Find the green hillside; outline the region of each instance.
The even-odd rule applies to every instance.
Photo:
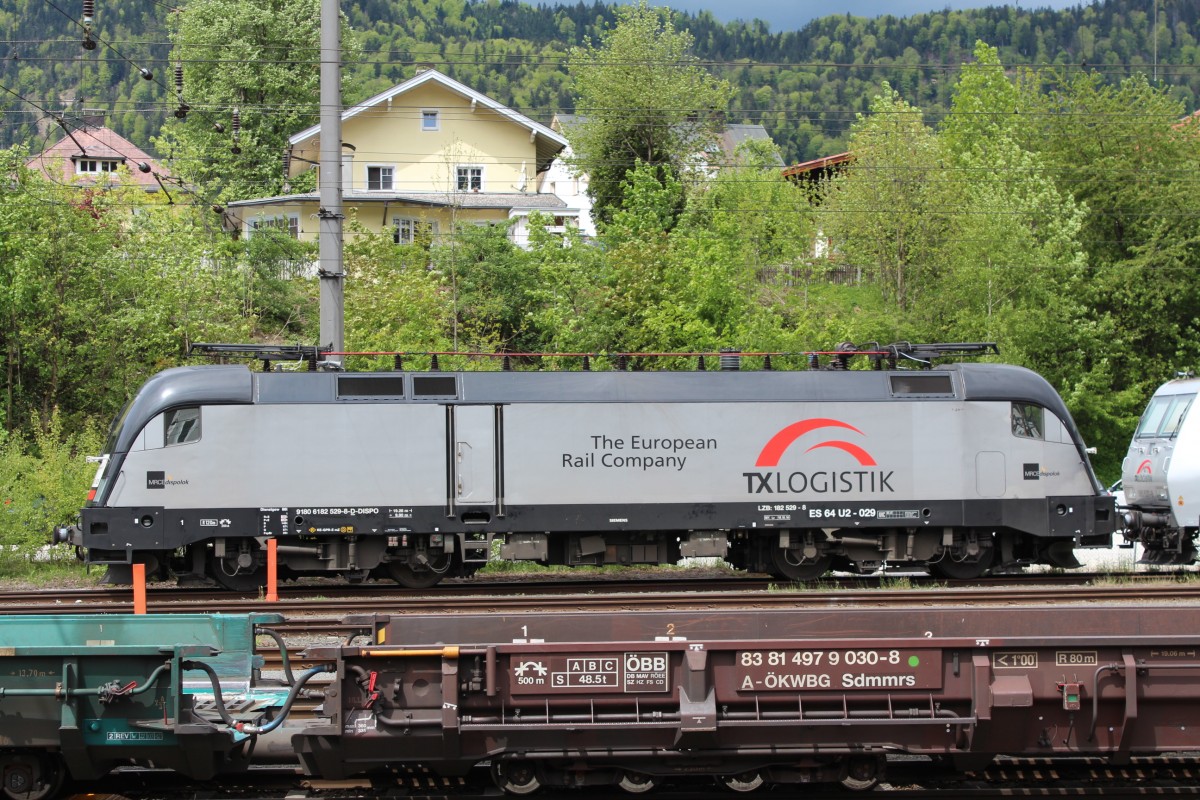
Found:
[[[957,71],[980,39],[999,48],[1005,65],[1058,64],[1066,71],[1082,66],[1102,71],[1111,83],[1138,71],[1169,85],[1190,110],[1200,92],[1200,5],[1186,0],[1160,0],[1157,31],[1145,0],[1109,0],[1062,11],[1031,11],[1007,7],[870,19],[841,15],[817,19],[799,31],[771,32],[764,24],[720,23],[709,14],[680,15],[678,25],[695,36],[697,56],[738,88],[728,116],[731,122],[762,122],[792,162],[843,150],[849,125],[885,80],[936,121],[946,108]],[[372,95],[430,65],[536,119],[546,121],[556,112],[579,112],[562,60],[566,53],[614,22],[613,6],[596,3],[551,8],[506,0],[344,0],[342,4],[362,47],[361,62],[347,65],[354,79],[347,103]],[[2,67],[0,147],[23,143],[36,150],[59,135],[47,114],[88,107],[106,110],[111,127],[144,147],[176,105],[168,34],[172,7],[152,0],[98,3],[94,27],[97,49],[83,49],[80,3],[17,0],[0,11],[0,26],[7,49]],[[315,52],[281,54],[283,58],[315,60]],[[141,68],[151,72],[152,80],[140,78]]]

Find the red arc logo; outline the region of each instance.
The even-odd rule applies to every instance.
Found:
[[[827,428],[842,428],[865,436],[861,430],[845,422],[830,418],[812,418],[793,423],[780,430],[769,440],[760,453],[756,462],[757,467],[777,467],[784,452],[799,438],[812,431]],[[843,440],[828,440],[813,445],[804,452],[811,452],[819,448],[832,448],[844,451],[854,457],[861,466],[877,466],[876,462],[870,454],[858,445]]]
[[[1146,459],[1139,465],[1137,469],[1135,474],[1152,474],[1152,467],[1150,459]]]

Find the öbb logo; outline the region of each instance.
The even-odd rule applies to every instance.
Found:
[[[872,493],[895,492],[890,482],[894,472],[879,469],[875,458],[860,445],[841,439],[829,439],[813,443],[804,451],[805,455],[826,448],[842,451],[852,457],[862,469],[840,470],[797,471],[786,473],[772,468],[777,468],[786,451],[801,438],[814,431],[830,428],[841,429],[865,436],[860,429],[843,421],[830,418],[810,418],[793,423],[781,429],[771,437],[759,453],[755,466],[770,470],[742,473],[747,482],[747,493],[795,494]]]

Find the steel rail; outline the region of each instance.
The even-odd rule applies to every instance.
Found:
[[[529,585],[521,592],[451,598],[437,591],[418,596],[406,594],[384,595],[365,591],[353,597],[329,597],[318,587],[268,603],[264,599],[190,593],[183,599],[151,592],[147,600],[151,613],[189,613],[201,608],[206,613],[278,612],[290,618],[315,617],[341,618],[352,613],[515,613],[531,611],[592,611],[814,608],[866,606],[877,607],[903,607],[1080,604],[1103,602],[1194,602],[1200,599],[1200,583],[1115,584],[1111,586],[1043,587],[994,586],[965,588],[840,590],[798,586],[796,591],[693,591],[652,593],[612,592],[601,594],[546,594]],[[132,592],[92,593],[68,603],[43,590],[0,600],[6,614],[128,613],[133,610]]]

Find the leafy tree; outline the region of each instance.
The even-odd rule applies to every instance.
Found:
[[[599,347],[616,352],[656,352],[691,349],[688,340],[695,337],[696,327],[687,312],[677,301],[677,254],[673,251],[670,233],[683,193],[682,185],[668,173],[663,174],[655,165],[638,162],[632,171],[620,206],[601,236],[601,245],[605,250],[607,294],[592,329],[602,336]]]
[[[676,248],[681,251],[680,300],[711,328],[711,334],[691,346],[709,349],[722,346],[767,347],[759,338],[773,338],[766,332],[793,316],[793,288],[808,282],[812,269],[811,248],[816,234],[812,211],[805,193],[781,175],[776,147],[766,142],[747,141],[735,152],[735,163],[718,172],[703,190],[695,193],[674,235]]]
[[[1151,86],[1144,76],[1129,78],[1115,86],[1104,83],[1098,74],[1047,72],[1038,76],[1048,91],[1031,82],[1025,89],[1030,119],[1021,129],[1027,143],[1043,157],[1058,183],[1087,209],[1081,236],[1090,270],[1086,281],[1059,290],[1072,293],[1091,310],[1090,318],[1096,331],[1090,369],[1080,368],[1075,401],[1091,410],[1093,425],[1105,433],[1108,463],[1113,471],[1136,419],[1152,389],[1179,369],[1190,369],[1200,361],[1200,347],[1193,332],[1200,313],[1200,285],[1193,279],[1200,264],[1200,205],[1190,179],[1200,167],[1200,130],[1194,117],[1184,120],[1184,109],[1167,88]]]
[[[952,110],[937,135],[955,179],[947,179],[957,194],[950,233],[943,251],[946,266],[922,307],[931,328],[941,335],[1005,341],[1009,358],[1043,370],[1052,378],[1065,378],[1062,344],[1072,342],[1071,352],[1086,352],[1094,342],[1076,340],[1079,319],[1091,313],[1062,288],[1078,288],[1084,281],[1084,252],[1079,240],[1085,210],[1057,186],[1042,156],[1025,148],[1019,139],[1024,110],[1018,88],[1006,78],[997,50],[981,42],[976,47],[974,64],[966,65],[953,91]]]
[[[183,120],[171,120],[154,143],[167,157],[175,174],[225,200],[267,196],[281,193],[284,180],[281,161],[289,136],[319,121],[319,92],[320,0],[196,0],[172,17],[173,60],[183,65],[184,87],[183,99],[192,109]],[[343,17],[342,57],[349,67],[343,80],[349,80],[357,53],[354,39]],[[236,133],[233,115],[236,108],[239,115]],[[293,190],[306,188],[295,184]]]
[[[273,341],[283,340],[316,341],[318,337],[319,317],[318,287],[315,280],[305,277],[306,266],[316,261],[318,246],[316,242],[302,242],[292,238],[286,230],[269,227],[257,229],[250,238],[243,241],[223,243],[222,250],[245,272],[249,309],[255,317],[259,335]]]
[[[199,220],[190,206],[169,206],[118,176],[110,185],[86,188],[58,185],[22,168],[23,152],[4,152],[4,167],[14,179],[0,187],[0,311],[4,320],[0,341],[5,356],[3,418],[9,430],[27,428],[32,419],[45,426],[59,408],[67,425],[80,425],[89,418],[109,418],[146,376],[159,369],[179,363],[189,341],[243,339],[251,327],[244,311],[241,276],[237,271],[218,268],[211,256],[212,232]]]
[[[568,64],[579,97],[577,109],[582,120],[566,129],[574,151],[574,165],[589,176],[589,189],[598,221],[611,222],[620,206],[634,165],[640,162],[653,168],[662,187],[681,176],[696,154],[711,149],[731,93],[728,84],[711,76],[689,52],[694,42],[690,33],[677,31],[671,22],[668,9],[649,8],[644,0],[637,5],[620,7],[616,26],[602,33],[600,43],[572,49]]]
[[[1,417],[10,430],[32,418],[47,420],[72,387],[75,370],[85,369],[82,357],[92,323],[93,298],[101,289],[100,271],[94,264],[102,260],[115,239],[115,230],[100,224],[97,195],[76,195],[71,189],[50,183],[23,167],[25,152],[11,149],[3,154],[2,173],[13,177],[0,185],[0,320],[0,338],[4,352],[4,399]]]
[[[55,412],[45,425],[34,425],[32,434],[9,433],[0,429],[0,539],[6,548],[14,547],[24,554],[30,554],[46,543],[49,532],[56,526],[71,522],[85,501],[86,493],[96,467],[86,461],[85,456],[100,452],[102,440],[95,426],[89,425],[68,430],[60,416]]]
[[[344,255],[346,275],[345,308],[346,346],[350,351],[442,351],[452,349],[453,310],[436,275],[428,269],[429,253],[421,244],[395,245],[389,232],[371,233],[352,223]],[[390,364],[377,363],[376,368],[390,368]]]
[[[902,313],[912,307],[943,264],[939,251],[945,244],[950,223],[952,188],[941,178],[944,165],[943,148],[932,130],[924,124],[922,112],[905,101],[885,82],[882,93],[872,101],[870,115],[859,115],[851,138],[852,166],[832,180],[819,213],[821,227],[836,244],[840,259],[872,278]]]
[[[524,251],[514,246],[509,238],[507,225],[464,225],[459,228],[449,245],[434,248],[431,252],[432,265],[446,287],[448,299],[453,303],[455,323],[452,337],[457,349],[523,351],[538,349],[536,332],[531,329],[529,318],[538,277],[537,268]]]
[[[607,269],[604,251],[583,242],[576,229],[568,228],[563,238],[550,234],[546,229],[550,219],[535,213],[530,220],[530,260],[536,271],[537,282],[533,290],[530,320],[538,332],[540,350],[559,352],[599,352],[607,349],[606,335],[598,334],[595,326],[607,298]]]

